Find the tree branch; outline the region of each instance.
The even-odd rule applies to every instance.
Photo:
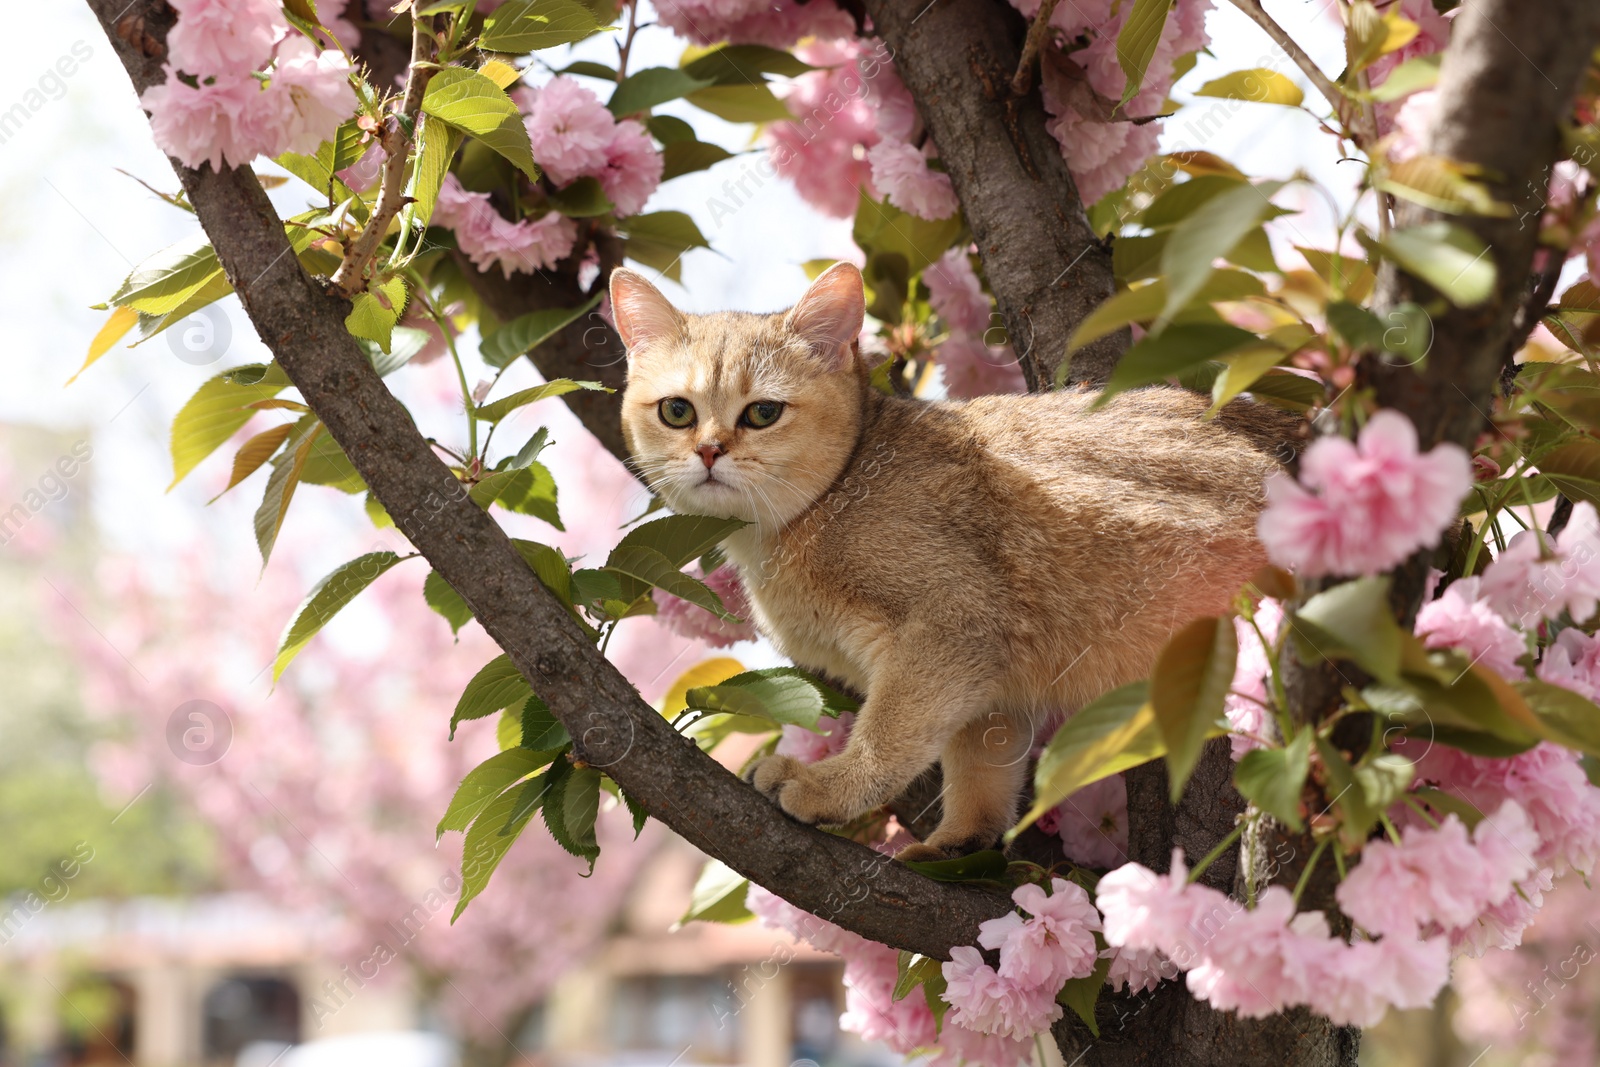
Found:
[[[1370,113],[1357,106],[1317,66],[1286,30],[1265,10],[1260,0],[1230,0],[1233,4],[1262,29],[1307,77],[1340,119],[1359,133],[1364,147],[1370,147],[1377,139],[1376,129]]]
[[[1031,389],[1049,386],[1064,355],[1067,340],[1080,321],[1114,292],[1110,251],[1093,233],[1058,144],[1044,126],[1047,118],[1040,93],[1013,94],[1011,82],[1020,64],[1027,23],[1004,0],[941,0],[932,4],[866,0],[873,27],[891,51],[899,75],[911,91],[948,172],[977,245],[1005,327]],[[1075,382],[1104,382],[1128,341],[1125,331],[1092,344],[1073,356],[1068,379]]]
[[[1012,912],[1009,899],[975,887],[932,882],[864,846],[797,824],[675,731],[598,652],[522,559],[498,524],[469,500],[460,483],[429,448],[405,409],[381,381],[342,324],[350,307],[307,275],[291,251],[278,217],[251,170],[173,167],[259,335],[404,534],[464,599],[475,616],[552,708],[574,739],[574,756],[609,774],[651,813],[696,846],[800,907],[875,941],[945,959],[953,945],[974,943],[980,922]],[[116,36],[114,22],[126,11],[125,0],[88,0],[139,91],[164,77],[158,61]],[[152,12],[164,0],[134,0],[139,13]]]
[[[411,55],[405,92],[399,112],[386,120],[380,144],[387,156],[382,171],[378,201],[366,225],[350,246],[330,282],[334,291],[347,298],[365,289],[367,284],[366,271],[393,221],[406,202],[405,189],[409,146],[420,114],[424,92],[435,68],[431,65],[435,44],[429,18],[416,18],[413,23]]]

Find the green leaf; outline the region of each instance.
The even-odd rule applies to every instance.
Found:
[[[1156,52],[1173,0],[1134,0],[1132,9],[1116,40],[1116,50],[1119,64],[1126,79],[1119,106],[1124,105],[1139,92],[1149,64]]]
[[[1124,770],[1164,756],[1165,748],[1148,699],[1148,682],[1138,680],[1095,699],[1064,722],[1050,740],[1039,759],[1035,771],[1035,804],[1007,835],[1008,841],[1077,790]]]
[[[1414,777],[1415,769],[1412,762],[1401,754],[1384,752],[1363,760],[1354,770],[1355,781],[1362,790],[1368,804],[1374,811],[1383,812],[1402,797]]]
[[[688,122],[674,116],[664,115],[653,115],[645,120],[649,132],[664,146],[679,142],[696,140],[695,130]]]
[[[1230,325],[1195,324],[1170,326],[1160,333],[1148,335],[1127,350],[1119,361],[1095,405],[1103,405],[1119,392],[1163,381],[1245,346],[1258,346],[1262,343],[1256,334]]]
[[[573,741],[564,725],[556,718],[544,699],[533,693],[523,705],[520,715],[518,745],[523,748],[542,752],[563,749]]]
[[[1414,799],[1441,814],[1455,814],[1471,831],[1484,817],[1484,813],[1471,803],[1461,798],[1434,788],[1420,788],[1411,794]]]
[[[892,991],[892,1001],[902,1001],[913,990],[931,980],[942,979],[943,974],[941,961],[934,958],[902,950],[898,955],[897,972],[897,980]]]
[[[517,317],[485,337],[480,347],[480,356],[489,366],[503,368],[517,358],[529,352],[598,306],[602,293],[597,294],[578,308],[540,310]],[[572,388],[603,388],[598,382],[578,383],[568,379],[557,379],[571,384]]]
[[[338,567],[319,582],[302,603],[280,639],[273,667],[273,682],[278,681],[289,664],[330,619],[381,575],[401,560],[394,552],[381,551],[362,555]]]
[[[1237,396],[1252,389],[1266,373],[1284,360],[1287,354],[1282,349],[1270,344],[1246,345],[1222,357],[1224,368],[1212,385],[1213,406],[1207,412],[1208,419]]]
[[[294,428],[292,424],[282,424],[256,434],[243,444],[235,455],[229,481],[222,492],[226,493],[250,476],[274,455],[290,435]],[[223,494],[219,493],[212,503]]]
[[[268,561],[294,495],[313,445],[323,428],[319,421],[299,424],[287,442],[284,451],[273,462],[273,468],[264,491],[263,499],[254,516],[253,526],[264,569]]]
[[[763,81],[763,74],[773,74],[785,77],[795,77],[818,68],[802,61],[787,51],[760,45],[742,44],[738,45],[727,44],[705,49],[691,48],[685,51],[680,67],[687,75],[719,84],[757,84]]]
[[[1330,806],[1338,808],[1340,813],[1338,831],[1340,843],[1348,851],[1359,849],[1376,823],[1380,812],[1374,810],[1367,801],[1365,792],[1356,781],[1354,771],[1342,753],[1327,739],[1317,735],[1315,741],[1327,778],[1327,791],[1333,798]]]
[[[560,530],[565,529],[559,515],[558,500],[558,489],[552,474],[543,464],[533,461],[520,468],[508,469],[491,473],[472,488],[468,496],[484,509],[495,503],[515,513],[533,515]]]
[[[1250,751],[1241,758],[1235,770],[1234,780],[1238,793],[1257,807],[1297,833],[1303,828],[1300,799],[1309,769],[1309,758],[1312,730],[1305,727],[1285,748],[1261,748]]]
[[[404,208],[408,222],[425,227],[431,220],[443,182],[451,161],[463,141],[463,133],[443,121],[422,114],[418,134],[419,146],[413,168],[406,189],[406,196],[412,201]]]
[[[1588,437],[1580,437],[1541,455],[1537,461],[1538,468],[1562,494],[1575,501],[1586,501],[1600,506],[1600,442]]]
[[[680,258],[690,249],[711,247],[691,217],[680,211],[660,211],[628,217],[618,221],[618,226],[627,236],[626,252],[627,256],[676,280],[681,276]]]
[[[348,494],[354,494],[367,490],[364,481],[338,443],[326,432],[317,436],[313,442],[300,476],[301,483],[327,486]],[[300,422],[305,423],[315,421],[315,416],[307,414]]]
[[[553,782],[543,806],[544,821],[556,842],[569,854],[588,860],[591,874],[600,851],[595,834],[595,822],[598,812],[600,773],[590,768],[579,768],[558,760],[551,768],[570,767]]]
[[[995,850],[986,850],[955,858],[921,862],[909,862],[905,864],[908,868],[933,880],[942,882],[993,881],[1001,879],[1006,871],[1008,862],[1003,852]]]
[[[1437,84],[1441,68],[1442,52],[1414,57],[1403,62],[1394,68],[1382,84],[1364,94],[1373,101],[1388,103],[1393,102],[1418,91],[1431,88]]]
[[[574,43],[589,36],[601,28],[592,10],[573,0],[510,0],[486,16],[484,31],[477,42],[482,50],[518,54]]]
[[[1522,696],[1546,737],[1566,746],[1591,755],[1600,755],[1600,708],[1580,694],[1566,688],[1531,678],[1514,684],[1516,691]]]
[[[168,490],[176,486],[190,471],[231,437],[257,413],[249,404],[274,397],[291,383],[278,364],[255,364],[222,373],[205,382],[177,413],[171,427],[170,449],[174,468],[174,476]]]
[[[506,654],[502,654],[489,662],[470,680],[458,701],[450,723],[450,735],[452,739],[459,723],[488,716],[513,705],[523,703],[534,694],[525,680]]]
[[[460,783],[436,829],[436,837],[450,831],[464,832],[493,801],[513,785],[550,763],[550,756],[519,748],[511,748],[496,754],[470,771]]]
[[[648,813],[642,805],[629,793],[623,790],[618,786],[618,793],[631,816],[636,841],[642,832],[643,828],[648,820]]]
[[[1145,323],[1157,318],[1166,304],[1167,290],[1165,280],[1157,279],[1148,284],[1124,290],[1112,296],[1081,322],[1069,340],[1068,349],[1069,354],[1132,323]],[[1265,286],[1257,276],[1236,270],[1218,270],[1195,297],[1195,303],[1238,300],[1265,294]]]
[[[794,116],[764,83],[747,84],[719,84],[700,89],[687,95],[686,99],[698,108],[726,121],[736,123],[761,123],[792,120]]]
[[[966,227],[959,212],[945,220],[929,221],[900,210],[887,202],[873,201],[863,189],[853,227],[853,240],[870,256],[897,253],[904,257],[909,274],[917,275],[946,252],[955,242]]]
[[[505,92],[489,78],[474,70],[462,67],[447,67],[436,72],[428,84],[422,104],[424,112],[474,137],[512,163],[531,180],[538,181],[539,171],[533,160],[528,135],[516,105]],[[538,0],[540,4],[558,3],[566,0]]]
[[[749,888],[749,880],[715,859],[707,861],[693,888],[689,908],[677,922],[679,926],[695,921],[727,923],[741,923],[754,917],[744,904]]]
[[[520,789],[512,788],[502,793],[482,808],[467,830],[462,859],[462,891],[451,920],[458,919],[470,901],[482,892],[502,859],[525,827],[534,812],[530,808],[516,821],[509,818],[518,810]]]
[[[197,233],[155,254],[133,270],[108,301],[115,307],[129,307],[148,315],[163,315],[179,307],[223,273],[215,252],[204,233]]]
[[[370,340],[376,343],[385,354],[389,352],[394,328],[405,309],[408,296],[408,289],[404,278],[397,276],[375,284],[366,291],[356,294],[352,302],[352,309],[345,321],[346,328],[353,336]]]
[[[559,551],[540,543],[522,539],[513,539],[513,545],[539,579],[557,598],[570,607],[572,600],[573,577],[566,559]]]
[[[563,378],[525,389],[506,397],[475,409],[474,416],[480,420],[493,423],[501,420],[513,411],[544,399],[561,396],[579,390],[587,390],[609,392],[614,391],[598,382],[590,381],[578,381]],[[507,344],[515,344],[517,339],[511,339]]]
[[[700,78],[678,68],[656,67],[640,70],[630,75],[615,89],[607,106],[614,115],[620,117],[648,111],[660,104],[684,97],[693,92],[713,85],[713,80]]]
[[[691,515],[671,515],[635,527],[620,539],[617,547],[640,545],[650,547],[665,556],[675,568],[680,568],[714,548],[734,532],[749,524],[740,520]]]
[[[1100,1035],[1095,1015],[1095,1008],[1100,994],[1105,985],[1112,959],[1107,955],[1098,959],[1093,972],[1088,976],[1068,980],[1056,996],[1057,1002],[1072,1009],[1090,1030],[1093,1037],[1098,1039]]]
[[[1188,216],[1173,229],[1161,254],[1162,271],[1168,283],[1168,301],[1157,324],[1158,329],[1166,324],[1196,296],[1215,270],[1214,261],[1229,254],[1266,220],[1282,213],[1269,199],[1286,183],[1273,181],[1255,185],[1244,185],[1220,193],[1211,199],[1204,210]]]
[[[724,609],[719,598],[701,581],[677,569],[666,556],[651,548],[641,545],[619,545],[608,557],[606,568],[669,593],[698,606],[725,620],[738,619]]]
[[[1304,94],[1294,82],[1280,72],[1267,68],[1252,68],[1231,73],[1205,83],[1194,95],[1202,97],[1214,97],[1297,107],[1303,102]]]
[[[552,208],[562,214],[572,218],[593,218],[611,214],[614,209],[598,180],[589,176],[582,176],[563,188],[548,194],[548,200]]]
[[[450,626],[453,634],[459,633],[460,628],[474,617],[471,610],[460,596],[438,572],[432,570],[425,580],[423,590],[424,599],[428,606],[444,618]]]
[[[1494,290],[1497,275],[1495,262],[1488,247],[1477,236],[1455,223],[1436,221],[1392,232],[1386,242],[1363,237],[1363,243],[1376,248],[1407,272],[1427,283],[1458,307],[1474,307],[1489,299]]]
[[[612,83],[617,81],[617,72],[615,68],[594,61],[581,60],[571,63],[557,73],[580,75],[595,78]]]
[[[732,158],[733,154],[717,145],[692,139],[666,143],[662,152],[664,162],[662,182],[690,173],[707,169],[719,162]]]
[[[1384,351],[1386,327],[1373,313],[1357,304],[1342,300],[1329,302],[1326,311],[1327,323],[1351,349],[1372,351]]]
[[[1191,621],[1170,639],[1160,655],[1151,676],[1149,693],[1151,706],[1167,752],[1172,801],[1178,800],[1208,735],[1223,716],[1224,702],[1234,677],[1238,648],[1231,617],[1207,617]]]
[[[814,730],[825,709],[825,702],[819,690],[806,679],[792,676],[763,676],[752,672],[736,676],[717,685],[689,688],[686,698],[688,708],[757,718],[779,724],[793,724]]]
[[[1394,619],[1388,598],[1390,579],[1380,575],[1340,584],[1315,595],[1291,617],[1291,627],[1302,658],[1307,661],[1347,659],[1381,681],[1392,682],[1398,677],[1401,660],[1401,631]]]

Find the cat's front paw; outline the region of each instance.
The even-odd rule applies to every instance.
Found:
[[[788,756],[773,755],[756,762],[746,773],[746,780],[783,811],[798,821],[811,825],[832,825],[848,821],[852,814],[842,806],[837,791],[824,784],[814,768]]]

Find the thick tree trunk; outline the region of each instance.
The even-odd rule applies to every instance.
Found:
[[[1111,254],[1092,232],[1058,144],[1045,128],[1046,115],[1038,89],[1018,97],[1011,89],[1026,28],[1021,16],[1003,0],[938,0],[934,3],[866,0],[873,27],[891,52],[899,75],[911,91],[948,172],[977,245],[1008,336],[1031,388],[1049,387],[1072,331],[1095,307],[1114,293]],[[1094,343],[1074,355],[1068,375],[1073,382],[1104,382],[1126,344],[1126,333]]]

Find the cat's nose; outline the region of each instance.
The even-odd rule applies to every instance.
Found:
[[[705,466],[708,470],[712,467],[717,457],[725,453],[720,443],[712,442],[699,445],[696,449],[702,459]]]

